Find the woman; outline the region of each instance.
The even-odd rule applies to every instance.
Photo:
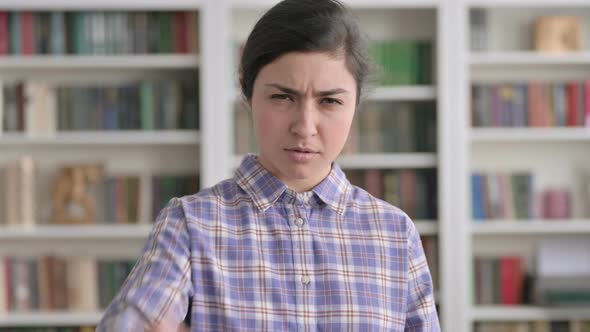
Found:
[[[140,260],[103,317],[98,331],[158,330],[169,331],[179,328],[188,311],[192,331],[243,331],[264,330],[281,331],[312,330],[397,331],[439,331],[431,279],[417,230],[405,213],[348,182],[335,160],[344,146],[370,68],[366,45],[350,12],[336,0],[285,0],[268,11],[255,26],[244,47],[240,69],[240,81],[243,94],[250,106],[260,153],[246,156],[233,177],[194,195],[172,199],[160,214]]]

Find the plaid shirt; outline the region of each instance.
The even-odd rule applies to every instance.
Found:
[[[434,300],[432,281],[417,230],[406,214],[349,183],[339,166],[334,163],[330,174],[307,195],[294,192],[260,165],[254,155],[247,155],[232,178],[193,195],[172,199],[161,212],[149,237],[141,258],[106,312],[96,331],[141,331],[165,320],[177,325],[184,319],[191,300],[191,331],[440,331]]]

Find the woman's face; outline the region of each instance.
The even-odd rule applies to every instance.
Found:
[[[310,190],[325,178],[331,170],[331,164],[337,157],[345,144],[354,115],[356,103],[356,81],[346,67],[344,57],[321,53],[287,53],[261,69],[254,83],[251,105],[256,136],[259,147],[259,162],[292,189],[299,192]]]

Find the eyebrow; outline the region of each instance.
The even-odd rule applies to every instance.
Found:
[[[266,86],[273,87],[283,92],[297,96],[301,96],[303,94],[302,93],[298,91],[291,88],[280,85],[281,84],[269,83],[271,84],[266,84]],[[350,92],[346,90],[341,88],[336,88],[331,90],[321,91],[315,93],[316,96],[323,97],[329,96],[337,94],[347,93]]]

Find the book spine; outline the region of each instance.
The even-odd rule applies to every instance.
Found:
[[[10,41],[9,20],[9,13],[5,11],[0,11],[0,55],[5,55],[10,53]]]

